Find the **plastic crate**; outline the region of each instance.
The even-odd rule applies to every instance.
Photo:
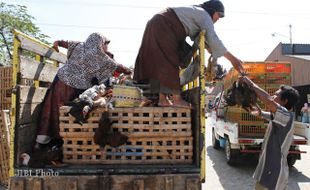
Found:
[[[264,62],[255,62],[251,63],[247,63],[243,64],[243,66],[244,70],[248,73],[257,73],[264,74],[266,72],[265,67],[265,66]]]
[[[128,136],[129,138],[126,144],[115,148],[108,146],[104,147],[104,154],[101,154],[100,147],[93,142],[94,131],[98,127],[98,123],[104,109],[93,110],[87,122],[82,125],[75,123],[74,118],[68,114],[70,107],[60,107],[60,134],[63,138],[64,142],[63,148],[64,162],[75,164],[146,164],[161,163],[165,164],[178,163],[193,163],[193,141],[191,125],[191,118],[190,109],[180,108],[147,107],[141,108],[116,108],[113,110],[109,110],[109,117],[113,122],[112,127],[114,131],[118,131]]]
[[[282,85],[280,84],[266,84],[266,86],[265,90],[268,94],[272,96],[273,95],[275,95],[275,92],[280,89],[278,88]]]
[[[233,109],[228,109],[225,118],[229,121],[233,122],[240,123],[247,121],[254,121],[254,122],[258,121],[262,121],[264,120],[260,118],[252,115],[244,110],[243,108],[237,108],[233,107]]]
[[[274,63],[266,62],[266,72],[269,73],[291,73],[291,64],[289,63]]]
[[[267,85],[268,84],[285,84],[290,85],[291,83],[291,75],[287,73],[267,73],[266,78]]]
[[[255,83],[259,85],[265,85],[266,81],[266,76],[265,74],[261,74],[249,73],[248,77]]]
[[[239,124],[238,128],[239,136],[240,137],[254,137],[263,138],[265,134],[266,128],[267,130],[267,125],[263,123],[259,122],[256,123],[254,122],[250,123],[245,123]]]

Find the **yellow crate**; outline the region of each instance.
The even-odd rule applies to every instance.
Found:
[[[142,92],[138,87],[134,87],[121,85],[114,85],[113,88],[113,96],[114,106],[117,107],[138,107],[141,102],[142,96]]]
[[[264,124],[252,122],[253,123],[249,123],[239,124],[238,129],[239,137],[258,137],[263,138],[265,134],[265,132],[267,128],[267,124]]]
[[[258,73],[262,74],[266,72],[265,65],[263,62],[252,62],[254,63],[249,62],[244,64],[243,65],[244,70],[248,73],[254,73],[258,74]]]
[[[225,117],[226,119],[232,122],[240,123],[250,121],[256,122],[260,121],[262,125],[264,121],[264,120],[258,117],[252,115],[248,112],[244,110],[244,109],[240,107],[235,106],[233,107],[228,107],[227,113],[226,113]]]

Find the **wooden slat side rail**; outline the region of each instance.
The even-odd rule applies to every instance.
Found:
[[[16,120],[17,124],[20,125],[35,122],[37,121],[38,117],[37,117],[39,113],[41,108],[41,104],[44,99],[46,93],[48,89],[49,88],[41,87],[28,86],[22,85],[18,85],[17,88],[17,92],[19,99],[18,98],[19,106],[17,111]]]
[[[34,88],[36,87],[20,85],[18,87],[17,85],[17,90],[20,96],[19,97],[19,104],[24,104],[29,103],[27,104],[36,103],[41,103],[43,100],[45,96],[46,92],[48,89],[49,88],[42,87]]]
[[[16,32],[16,37],[17,37],[21,44],[21,48],[35,53],[40,55],[51,59],[57,61],[61,63],[65,63],[67,59],[66,55],[63,54],[55,51],[55,50],[51,48],[47,45],[35,39],[34,39],[22,34],[23,33],[18,32],[17,34]]]
[[[68,114],[70,107],[64,106],[60,108],[60,134],[63,138],[64,142],[63,148],[64,158],[64,162],[78,164],[141,164],[164,163],[185,163],[189,164],[193,162],[193,141],[191,125],[191,118],[190,109],[178,108],[147,107],[141,108],[116,108],[109,111],[109,117],[114,122],[112,126],[114,131],[118,131],[128,136],[129,140],[125,145],[114,148],[106,146],[104,150],[104,154],[101,154],[100,147],[93,142],[94,131],[98,128],[98,123],[104,110],[102,109],[93,110],[90,115],[87,122],[82,125],[75,122],[75,118]]]
[[[9,142],[10,144],[9,132],[10,122],[8,116],[8,112],[3,110],[0,110],[0,184],[8,185],[9,173]]]
[[[20,66],[21,78],[24,79],[28,79],[37,80],[45,82],[53,82],[58,70],[58,67],[55,66],[51,64],[44,64],[37,61],[33,59],[26,57],[21,56],[20,59]]]
[[[17,120],[19,126],[20,125],[21,125],[29,123],[33,123],[37,122],[39,118],[38,117],[42,107],[43,106],[39,103],[34,103],[30,104],[26,103],[28,104],[20,104],[19,113]]]

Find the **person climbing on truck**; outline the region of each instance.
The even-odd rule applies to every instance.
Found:
[[[38,128],[36,142],[34,149],[39,149],[53,140],[53,143],[57,144],[61,144],[62,142],[59,132],[59,107],[64,105],[67,102],[71,101],[84,91],[93,86],[92,81],[96,80],[100,84],[101,84],[107,81],[115,71],[126,74],[131,74],[131,70],[118,63],[111,57],[113,55],[108,50],[108,44],[111,42],[106,37],[99,33],[91,33],[85,42],[67,41],[60,40],[54,42],[54,50],[59,51],[58,46],[63,47],[68,49],[67,56],[67,61],[65,65],[58,70],[57,74],[52,84],[45,97],[41,114],[39,118]]]
[[[159,94],[158,106],[186,107],[186,108],[190,107],[189,103],[183,100],[180,94],[181,90],[179,74],[180,67],[185,66],[180,57],[180,51],[182,48],[186,37],[188,36],[193,40],[196,38],[200,31],[205,30],[206,34],[205,42],[208,46],[208,49],[214,58],[217,58],[223,56],[231,62],[235,69],[239,72],[243,72],[242,62],[227,50],[217,35],[214,29],[214,25],[219,19],[224,17],[225,13],[223,4],[218,0],[211,0],[199,5],[183,7],[175,7],[169,8],[157,14],[147,23],[139,52],[136,59],[134,74],[134,79],[139,83],[147,83],[151,84],[151,92]],[[172,94],[172,98],[170,100],[168,96]]]
[[[252,115],[260,116],[270,121],[265,134],[259,161],[253,176],[256,181],[255,189],[271,189],[282,190],[287,188],[287,185],[289,173],[287,161],[287,156],[293,140],[294,130],[293,123],[294,125],[294,115],[291,111],[297,103],[299,96],[298,90],[286,85],[281,85],[279,89],[276,91],[274,96],[272,96],[262,89],[247,77],[245,76],[239,78],[239,80],[246,82],[251,89],[254,90],[257,96],[267,107],[270,112],[266,112],[259,109],[252,111]]]

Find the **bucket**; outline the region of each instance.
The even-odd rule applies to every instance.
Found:
[[[225,138],[221,138],[219,139],[220,147],[224,148],[225,147],[226,139]]]

